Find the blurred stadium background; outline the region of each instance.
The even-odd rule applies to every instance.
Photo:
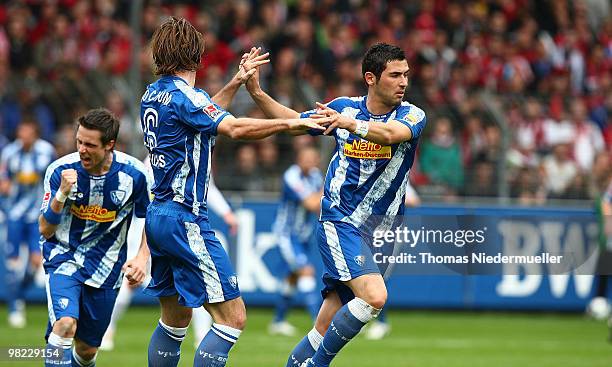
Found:
[[[341,95],[364,95],[360,64],[363,51],[379,40],[404,47],[412,72],[406,99],[426,110],[429,122],[410,178],[423,203],[414,214],[467,214],[487,217],[494,225],[512,215],[537,232],[538,246],[544,246],[543,221],[559,224],[558,245],[580,240],[589,255],[597,245],[595,204],[610,181],[612,164],[612,6],[608,0],[426,0],[422,1],[306,0],[145,1],[141,0],[7,0],[0,2],[0,148],[15,138],[15,129],[21,120],[32,115],[40,125],[42,137],[55,145],[59,156],[74,151],[74,118],[91,107],[106,106],[122,119],[121,149],[144,158],[137,108],[144,85],[154,80],[147,42],[159,21],[170,15],[186,17],[206,35],[206,50],[196,83],[213,95],[233,73],[243,52],[255,44],[271,51],[272,63],[262,69],[262,84],[278,101],[299,111]],[[597,278],[590,275],[543,276],[396,276],[389,279],[392,335],[376,344],[358,340],[338,359],[337,366],[367,366],[385,363],[391,366],[612,366],[605,324],[587,320],[580,314],[597,289]],[[214,179],[239,215],[241,226],[237,236],[230,236],[219,218],[212,218],[236,265],[248,306],[270,307],[277,284],[259,260],[275,243],[270,231],[283,172],[292,162],[294,150],[311,142],[321,149],[326,164],[333,148],[331,139],[279,136],[254,143],[218,139],[214,159]],[[233,366],[280,366],[295,340],[266,336],[264,327],[272,315],[267,309],[251,308],[249,328],[233,353]],[[99,365],[144,365],[146,345],[158,312],[154,307],[132,309],[120,326],[117,351],[100,355]],[[39,287],[27,295],[41,306],[29,306],[27,329],[8,331],[4,305],[0,314],[0,347],[15,345],[41,345],[45,322],[44,293]],[[242,89],[230,109],[236,116],[263,116]],[[291,319],[305,331],[309,327],[305,314],[297,311]],[[191,360],[190,343],[185,343],[184,366]],[[136,303],[153,305],[155,301],[139,295]],[[417,311],[413,309],[457,310],[452,313]],[[267,349],[274,359],[264,360]],[[500,247],[506,238],[499,233]]]

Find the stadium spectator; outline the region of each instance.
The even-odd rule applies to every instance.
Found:
[[[169,1],[147,2],[143,8],[141,29],[129,29],[129,2],[114,0],[100,2],[82,1],[13,1],[0,3],[0,134],[14,140],[14,129],[19,119],[4,107],[18,103],[24,85],[30,85],[31,105],[47,108],[46,116],[39,116],[43,138],[51,139],[54,131],[71,122],[67,116],[78,116],[82,107],[103,105],[105,96],[110,89],[120,89],[125,101],[133,101],[143,85],[133,85],[129,69],[130,59],[139,61],[142,83],[152,82],[149,50],[145,46],[137,56],[130,56],[132,41],[149,39],[156,26],[170,14],[185,14],[204,32],[211,51],[203,57],[205,78],[199,78],[199,83],[209,86],[209,74],[214,73],[210,86],[221,86],[245,49],[256,43],[270,50],[276,59],[261,78],[276,99],[298,110],[306,109],[316,101],[341,94],[359,95],[364,93],[359,76],[354,72],[359,53],[380,39],[403,46],[412,67],[412,86],[407,99],[451,120],[457,136],[464,136],[470,129],[469,116],[480,114],[484,126],[493,123],[482,102],[501,106],[501,116],[510,117],[512,109],[534,99],[541,102],[539,119],[544,121],[543,133],[536,143],[536,153],[526,149],[527,157],[512,156],[529,163],[541,161],[558,142],[575,138],[574,126],[567,114],[574,100],[582,99],[586,102],[587,115],[601,130],[606,150],[612,150],[612,67],[610,6],[607,1],[596,0],[565,2],[524,0],[516,1],[428,1],[324,2],[315,7],[313,1],[288,2],[244,0],[201,5],[193,1]],[[232,175],[232,161],[238,145],[233,144],[218,159],[217,178],[222,189],[226,189],[224,176]],[[511,147],[524,149],[531,118],[524,116],[518,132],[512,135]],[[470,174],[473,142],[462,138],[459,143],[464,154],[464,177]],[[582,170],[588,168],[593,149],[577,150],[575,157]],[[252,106],[240,92],[232,112],[244,115]],[[280,158],[286,156],[291,146],[279,138],[276,143]],[[278,177],[289,165],[289,161],[281,159],[275,172]],[[427,191],[422,182],[415,181],[416,190]],[[495,165],[504,163],[498,158]]]

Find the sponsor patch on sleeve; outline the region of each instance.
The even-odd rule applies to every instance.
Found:
[[[217,120],[224,112],[218,108],[213,104],[209,104],[203,107],[203,112],[207,114],[212,120],[216,122]]]
[[[419,108],[413,107],[406,116],[405,119],[407,121],[412,125],[415,125],[422,121],[425,116],[425,112],[421,109]]]
[[[47,207],[48,208],[51,196],[51,192],[45,192],[45,195],[44,193],[41,209],[41,211],[46,211]]]

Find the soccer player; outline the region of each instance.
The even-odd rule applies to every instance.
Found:
[[[286,321],[286,316],[297,288],[301,295],[308,311],[314,320],[318,313],[320,302],[316,290],[315,270],[308,258],[307,248],[315,228],[316,218],[314,214],[319,212],[322,193],[323,181],[322,173],[319,169],[320,158],[317,150],[312,147],[305,147],[298,151],[295,164],[288,168],[283,176],[283,185],[281,201],[273,228],[276,235],[282,260],[287,271],[280,290],[275,309],[275,317],[269,328],[269,333],[290,336],[294,335],[296,331],[294,327]]]
[[[124,153],[113,150],[119,129],[119,121],[107,109],[92,109],[78,119],[78,127],[76,135],[77,152],[69,154],[55,161],[47,168],[44,180],[44,193],[39,222],[39,228],[44,240],[42,247],[45,271],[47,275],[46,286],[49,316],[49,322],[46,336],[48,342],[45,366],[95,366],[96,353],[109,322],[122,277],[122,271],[131,283],[140,283],[144,278],[149,253],[143,232],[138,256],[126,262],[126,243],[128,230],[134,220],[142,221],[150,201],[150,187],[153,181],[148,177],[142,162]]]
[[[245,118],[236,118],[224,110],[244,80],[254,73],[259,65],[268,62],[267,55],[258,55],[259,50],[252,51],[245,65],[228,84],[212,100],[204,90],[195,87],[195,78],[204,48],[203,36],[187,20],[170,17],[154,33],[150,43],[156,72],[160,79],[148,86],[141,100],[141,124],[144,134],[144,142],[149,152],[155,180],[153,202],[148,208],[145,227],[152,257],[151,280],[145,292],[160,299],[161,317],[151,338],[148,351],[149,366],[177,366],[180,356],[180,346],[192,315],[192,308],[205,307],[215,322],[200,344],[194,358],[193,366],[225,366],[229,351],[241,334],[246,318],[245,306],[241,298],[236,275],[227,254],[209,226],[207,210],[207,195],[211,165],[211,157],[216,135],[220,134],[236,139],[258,139],[283,131],[302,132],[308,129],[325,130],[322,126],[331,122],[332,118],[320,116],[310,119],[298,118],[269,120]],[[252,65],[248,72],[242,72]]]
[[[37,221],[43,189],[43,179],[46,168],[55,157],[55,151],[51,144],[39,138],[38,122],[26,117],[18,126],[16,131],[17,139],[4,148],[0,160],[0,193],[7,196],[4,201],[7,220],[7,246],[5,255],[7,300],[9,313],[8,320],[9,326],[16,328],[22,328],[26,325],[24,296],[42,263],[42,259],[39,246],[39,234]],[[23,243],[27,244],[29,254],[25,269],[21,268],[20,249]]]
[[[146,286],[148,279],[141,284],[131,284],[125,277],[123,283],[119,291],[109,325],[104,335],[99,349],[105,351],[110,351],[114,349],[114,338],[116,331],[118,322],[123,316],[130,305],[135,291],[139,286]],[[209,184],[209,204],[211,209],[224,220],[224,222],[228,225],[230,234],[236,235],[238,225],[237,220],[231,208],[217,187],[211,177]],[[209,330],[212,323],[210,315],[202,308],[193,309],[193,326],[195,345],[196,349],[204,337]],[[140,240],[144,226],[144,222],[140,223],[133,223],[128,234],[127,244],[128,248],[127,259],[131,259],[138,255]],[[143,162],[148,171],[151,170],[150,162],[148,158]]]
[[[338,97],[326,105],[318,104],[318,108],[301,114],[280,104],[262,91],[259,85],[257,72],[247,81],[246,88],[267,117],[286,118],[307,117],[314,114],[335,117],[323,134],[333,135],[336,141],[336,151],[330,163],[326,177],[318,233],[318,241],[325,268],[323,279],[326,286],[323,292],[324,300],[313,328],[291,353],[286,366],[328,366],[340,350],[359,333],[363,326],[376,317],[386,302],[387,294],[383,278],[372,258],[370,248],[361,244],[368,243],[370,234],[364,225],[376,216],[384,217],[384,223],[391,223],[397,215],[404,213],[404,199],[409,170],[413,163],[418,140],[426,123],[425,113],[419,108],[402,100],[408,84],[409,67],[403,51],[397,47],[381,43],[373,46],[366,52],[362,64],[362,73],[369,92],[364,97]]]

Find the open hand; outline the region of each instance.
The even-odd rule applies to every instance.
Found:
[[[265,53],[261,55],[261,47],[252,47],[250,51],[242,56],[239,66],[238,78],[241,84],[247,84],[247,88],[253,89],[259,87],[259,71],[258,73],[259,66],[266,64],[270,62],[269,53]]]

